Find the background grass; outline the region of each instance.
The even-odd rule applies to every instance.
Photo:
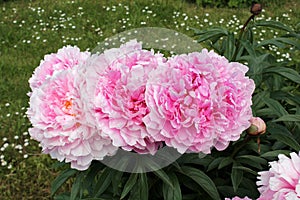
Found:
[[[42,155],[38,143],[30,139],[27,131],[30,126],[25,114],[28,103],[28,98],[26,94],[29,90],[28,81],[34,69],[38,66],[44,55],[55,52],[64,45],[76,45],[82,50],[91,50],[106,38],[123,31],[141,27],[163,27],[176,30],[192,37],[193,32],[189,27],[202,28],[213,26],[220,26],[229,27],[237,32],[249,15],[249,8],[232,9],[220,8],[202,8],[188,1],[176,0],[171,1],[155,0],[150,1],[140,0],[134,0],[105,1],[91,0],[65,1],[61,0],[51,1],[31,1],[22,0],[18,1],[0,1],[0,136],[0,199],[49,199],[51,181],[55,178],[57,171],[51,167],[55,161],[51,160],[48,155]],[[274,3],[266,4],[262,13],[256,20],[265,19],[278,20],[299,29],[300,9],[300,3],[296,0],[278,4]],[[276,37],[279,33],[266,30],[258,30],[255,36],[258,41],[267,38]],[[292,57],[286,53],[274,48],[274,53],[281,59],[294,59],[299,61],[300,57]]]

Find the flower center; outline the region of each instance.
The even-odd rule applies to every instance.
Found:
[[[72,113],[72,111],[71,110],[73,105],[72,100],[74,99],[69,99],[71,100],[65,100],[63,104],[63,109],[62,107],[63,112],[64,112],[68,115],[72,116],[76,116],[76,114]]]

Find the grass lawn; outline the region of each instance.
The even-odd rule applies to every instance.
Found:
[[[27,92],[29,92],[28,80],[31,76],[33,71],[39,64],[45,54],[53,53],[65,45],[76,45],[82,50],[91,50],[106,38],[118,33],[135,28],[146,27],[162,27],[176,30],[192,37],[194,32],[189,28],[196,28],[200,29],[215,26],[223,26],[238,31],[249,16],[249,8],[230,9],[222,8],[201,8],[191,3],[181,0],[166,1],[162,0],[122,0],[116,1],[100,0],[83,0],[65,1],[61,0],[49,1],[35,1],[21,0],[19,1],[0,1],[0,199],[49,199],[51,182],[58,172],[50,166],[56,161],[51,160],[49,156],[41,154],[41,150],[37,142],[31,140],[27,131],[30,126],[25,114],[28,104]],[[266,4],[261,15],[255,20],[267,19],[278,20],[300,30],[300,2],[294,0],[283,3],[279,6],[274,3]],[[276,37],[279,33],[272,30],[257,30],[255,37],[259,42],[267,38]],[[291,58],[288,52],[281,52],[277,49],[273,50],[279,59],[294,59],[300,61],[299,57]]]

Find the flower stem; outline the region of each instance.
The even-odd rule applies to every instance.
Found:
[[[241,40],[243,35],[245,31],[245,29],[251,20],[254,20],[255,14],[252,14],[245,23],[241,29],[239,33],[239,37],[236,43],[236,48],[233,56],[231,60],[234,61],[236,61],[237,54],[239,50],[240,46],[240,40]]]

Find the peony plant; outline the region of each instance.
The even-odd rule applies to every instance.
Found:
[[[211,30],[194,30],[199,42],[209,41],[208,45],[212,50],[204,49],[197,51],[168,57],[152,49],[144,49],[141,42],[132,40],[118,47],[109,49],[99,53],[82,52],[76,47],[67,46],[50,55],[46,55],[29,80],[31,90],[27,114],[32,126],[29,130],[30,135],[41,144],[42,151],[61,162],[70,164],[63,165],[63,171],[53,182],[51,192],[56,199],[179,199],[300,199],[299,186],[299,154],[295,153],[300,151],[299,100],[300,95],[295,85],[300,83],[300,76],[293,64],[277,63],[276,57],[262,47],[269,45],[289,45],[296,49],[300,46],[292,37],[300,37],[297,32],[279,22],[267,21],[253,22],[254,18],[261,12],[261,5],[253,4],[250,17],[242,28],[237,38],[233,33],[222,28],[215,28]],[[278,40],[265,40],[262,44],[258,44],[253,37],[252,27],[267,27],[289,32]],[[110,160],[117,166],[131,165],[138,170],[133,173],[106,166]],[[68,179],[72,182],[72,190],[57,195],[59,189]],[[171,160],[172,164],[160,169],[158,161]],[[142,164],[147,165],[153,171],[143,171]],[[293,95],[285,93],[290,88],[295,89]]]

